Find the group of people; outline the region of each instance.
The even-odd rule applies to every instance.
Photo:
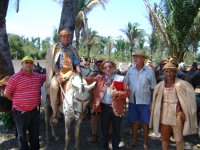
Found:
[[[183,135],[193,134],[197,132],[197,125],[196,106],[194,88],[187,82],[180,79],[176,78],[177,68],[175,64],[169,61],[162,68],[164,79],[157,84],[155,74],[151,67],[145,65],[145,61],[148,56],[142,51],[137,51],[132,54],[134,62],[129,68],[125,76],[120,75],[115,72],[116,66],[115,62],[108,60],[99,60],[95,62],[99,70],[96,76],[83,78],[89,83],[96,82],[96,85],[92,92],[91,109],[92,115],[91,119],[92,125],[92,134],[97,139],[97,124],[98,116],[100,119],[102,150],[109,150],[109,144],[110,129],[112,129],[112,150],[119,150],[119,143],[121,139],[120,134],[120,125],[126,109],[126,100],[128,97],[128,119],[131,124],[132,134],[132,147],[137,146],[138,126],[138,122],[142,122],[144,143],[143,145],[144,149],[148,149],[148,140],[149,126],[156,133],[160,132],[162,140],[162,149],[165,150],[169,149],[169,142],[172,131],[176,142],[176,146],[178,150],[184,150],[184,144]],[[40,101],[40,88],[46,78],[45,86],[47,91],[50,96],[51,104],[53,112],[52,119],[52,123],[58,123],[58,106],[59,100],[58,96],[59,86],[67,83],[70,77],[77,73],[82,78],[80,65],[80,61],[77,50],[70,45],[71,32],[63,28],[59,33],[60,42],[55,44],[48,52],[46,58],[47,62],[46,75],[42,75],[32,72],[34,60],[31,57],[27,56],[22,59],[22,70],[11,77],[8,82],[4,93],[6,97],[13,101],[13,109],[18,135],[19,150],[29,150],[27,149],[39,150],[39,113],[38,108]],[[30,149],[26,138],[26,133],[27,129],[29,131]]]

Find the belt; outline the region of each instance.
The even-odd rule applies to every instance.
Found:
[[[108,107],[112,107],[112,104],[108,104],[102,103],[101,102],[102,106]]]
[[[32,110],[27,111],[23,111],[17,110],[15,108],[12,110],[23,113],[28,112],[37,111],[35,110],[39,111],[39,106],[34,107]]]

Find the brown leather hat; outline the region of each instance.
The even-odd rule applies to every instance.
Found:
[[[115,67],[116,69],[116,65],[113,61],[107,60],[103,61],[103,62],[101,66],[103,68],[105,67],[103,66],[107,63],[111,63],[114,69]]]

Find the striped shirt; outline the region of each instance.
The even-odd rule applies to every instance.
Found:
[[[138,71],[135,65],[132,65],[134,66],[130,67],[125,77],[125,80],[131,92],[129,99],[130,104],[131,103],[140,104],[145,104],[149,105],[151,102],[152,91],[154,88],[156,84],[155,75],[152,69],[147,66],[145,66],[140,70]]]
[[[12,95],[13,107],[13,109],[15,109],[19,111],[28,111],[32,110],[37,106],[39,105],[40,101],[40,88],[45,80],[46,76],[45,75],[37,74],[39,73],[25,74],[22,70],[12,76],[11,77],[8,82],[6,86],[6,88],[4,92],[5,94],[9,94]]]

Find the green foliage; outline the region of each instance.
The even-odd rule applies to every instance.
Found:
[[[125,29],[121,29],[121,30],[127,37],[129,42],[130,48],[130,50],[131,54],[133,50],[137,48],[139,48],[135,46],[138,44],[139,45],[138,41],[143,38],[145,33],[143,29],[139,29],[139,24],[137,23],[132,23],[128,22],[128,24],[126,28]]]
[[[150,21],[152,25],[153,30],[156,30],[156,34],[157,38],[161,40],[163,43],[163,45],[169,49],[170,56],[172,57],[176,56],[179,62],[183,61],[184,58],[187,52],[191,50],[197,50],[196,46],[195,48],[196,43],[200,40],[200,33],[199,35],[200,27],[200,9],[199,11],[200,5],[200,1],[198,0],[162,0],[160,4],[161,5],[154,4],[155,8],[153,10],[149,2],[149,0],[144,0],[145,3],[149,11]]]
[[[200,62],[200,54],[198,54],[196,58],[197,62]]]
[[[4,113],[0,113],[0,121],[4,123],[3,124],[5,128],[10,129],[14,127],[14,125],[12,119],[12,114],[9,112],[2,112]]]
[[[19,37],[21,36],[13,34],[8,34],[8,38],[9,42],[11,55],[12,59],[21,59],[25,56],[27,55],[31,56],[36,59],[44,59],[47,51],[50,47],[51,38],[47,37],[46,39],[42,40],[38,37],[36,38],[32,37],[30,41],[29,39],[23,36]]]

